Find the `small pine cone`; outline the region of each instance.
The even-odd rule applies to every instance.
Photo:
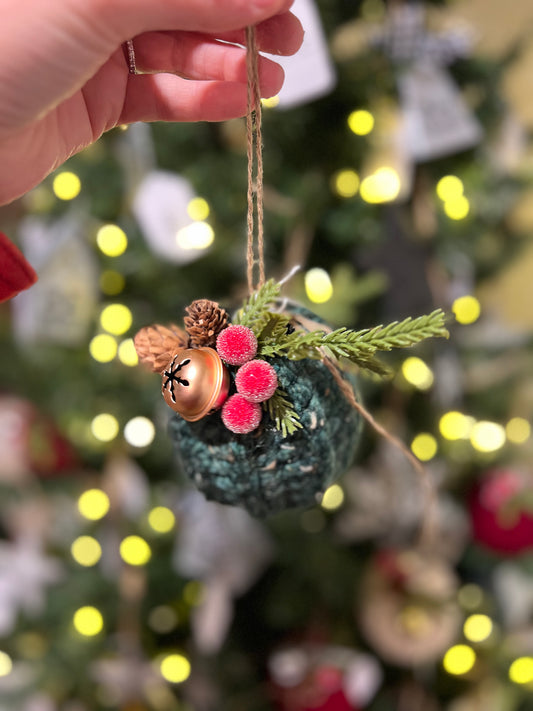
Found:
[[[204,299],[194,301],[186,309],[187,315],[184,319],[185,328],[190,338],[190,345],[193,347],[214,347],[219,333],[227,326],[228,320],[228,314],[218,303]]]
[[[175,325],[167,327],[157,324],[142,329],[137,333],[134,339],[134,345],[140,361],[142,363],[149,367],[152,371],[160,373],[165,369],[173,356],[179,351],[187,347],[187,336],[184,331]]]

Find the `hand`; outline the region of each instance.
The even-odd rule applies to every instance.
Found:
[[[304,36],[299,21],[288,10],[293,0],[45,0],[1,0],[0,47],[0,204],[9,202],[28,191],[72,155],[95,141],[106,131],[118,125],[139,121],[216,121],[242,116],[246,113],[246,54],[243,48],[246,26],[256,24],[258,49],[273,54],[293,54],[299,47]],[[260,88],[263,96],[273,96],[281,89],[284,73],[277,63],[261,56],[259,66]],[[129,38],[134,38],[137,68],[141,75],[130,75],[122,44]]]

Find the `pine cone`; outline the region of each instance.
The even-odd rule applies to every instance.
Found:
[[[188,315],[184,318],[185,328],[190,338],[190,343],[192,347],[214,347],[219,333],[226,327],[228,320],[228,314],[218,303],[204,299],[194,301],[185,309]]]
[[[142,329],[137,333],[134,339],[134,343],[140,362],[146,365],[155,372],[161,373],[167,366],[171,359],[178,351],[187,347],[187,336],[184,331],[175,325],[168,327],[156,324]]]

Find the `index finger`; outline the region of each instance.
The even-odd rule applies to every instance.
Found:
[[[256,25],[278,14],[286,13],[294,0],[112,0],[71,0],[77,7],[79,13],[92,18],[99,15],[106,30],[110,30],[121,41],[146,31],[159,30],[183,30],[215,34],[235,31],[250,25]]]
[[[300,47],[303,40],[303,29],[298,18],[289,11],[269,18],[257,26],[256,31],[257,48],[261,51],[276,55],[293,55]],[[236,30],[217,35],[218,39],[238,44],[245,45],[245,30]]]

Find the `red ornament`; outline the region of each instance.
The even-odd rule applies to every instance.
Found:
[[[37,276],[34,270],[21,253],[9,239],[4,234],[0,232],[0,302],[4,301],[11,298],[21,291],[27,289],[37,281]]]
[[[230,325],[221,331],[217,338],[216,349],[221,359],[227,364],[237,366],[241,365],[253,359],[257,352],[257,340],[255,335],[250,328],[240,325]]]
[[[275,369],[265,360],[256,359],[247,362],[239,368],[236,374],[235,381],[236,387],[238,392],[249,401],[257,403],[264,402],[272,397],[278,385],[277,375]]]
[[[496,552],[509,555],[517,554],[533,548],[533,514],[520,508],[520,499],[531,495],[533,488],[533,478],[528,474],[519,470],[506,469],[488,471],[474,490],[470,499],[470,511],[474,540]]]
[[[260,405],[256,403],[251,403],[238,393],[236,393],[228,398],[223,406],[221,414],[222,421],[229,430],[237,434],[247,434],[255,430],[259,426],[262,416],[262,410]]]

